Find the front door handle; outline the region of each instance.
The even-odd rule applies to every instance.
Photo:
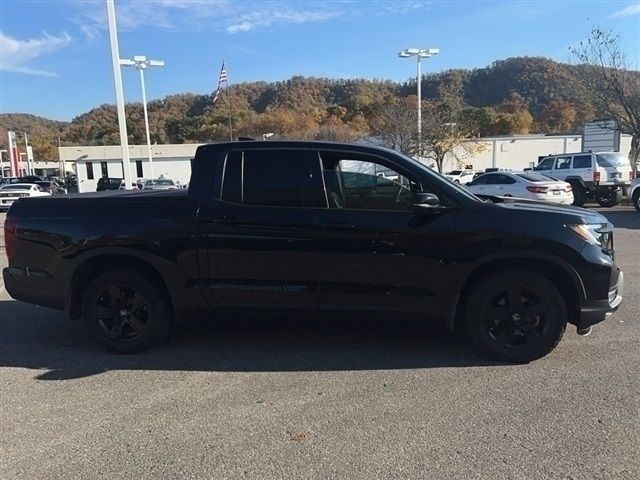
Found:
[[[355,229],[355,225],[344,222],[336,221],[332,221],[334,222],[328,222],[321,224],[321,228],[337,230],[350,230]]]

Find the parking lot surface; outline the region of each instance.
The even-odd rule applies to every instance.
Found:
[[[618,261],[626,275],[625,300],[616,315],[594,328],[592,335],[580,338],[571,327],[554,353],[529,365],[507,365],[488,361],[476,354],[467,340],[455,338],[435,326],[389,320],[381,324],[333,317],[325,321],[241,319],[223,322],[206,321],[183,330],[165,346],[138,356],[113,356],[88,343],[81,328],[67,322],[62,313],[13,301],[0,291],[0,478],[223,478],[368,479],[390,478],[469,479],[640,479],[640,215],[631,208],[600,209],[616,226],[615,243]],[[0,266],[5,263],[3,242],[0,236]]]

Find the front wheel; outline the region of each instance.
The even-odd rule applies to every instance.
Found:
[[[607,208],[612,207],[618,204],[622,198],[622,193],[620,189],[601,189],[596,192],[596,200],[599,205]]]
[[[89,332],[94,339],[108,350],[117,353],[137,353],[163,340],[169,333],[171,321],[171,309],[166,297],[156,285],[140,272],[130,269],[113,269],[102,274],[92,281],[83,295],[82,304],[82,317]]]
[[[560,292],[547,278],[537,273],[525,270],[508,270],[485,276],[472,292],[468,300],[465,318],[466,329],[477,346],[486,353],[500,360],[517,363],[526,363],[542,357],[551,352],[560,341],[565,330],[568,318],[567,308]]]
[[[571,183],[572,191],[574,198],[573,205],[576,206],[583,207],[586,202],[587,197],[587,193],[584,188],[580,185],[576,183]]]
[[[640,187],[637,187],[635,190],[632,198],[633,204],[635,208],[639,213],[640,211]]]

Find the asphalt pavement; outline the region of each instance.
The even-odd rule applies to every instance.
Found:
[[[467,340],[455,338],[435,326],[393,321],[373,323],[340,318],[323,321],[247,319],[221,323],[207,322],[185,329],[165,346],[138,356],[113,356],[89,344],[82,330],[66,321],[62,313],[14,301],[0,293],[0,478],[49,479],[53,478],[372,479],[395,478],[466,479],[640,479],[640,215],[628,207],[602,210],[616,226],[615,243],[619,262],[626,274],[625,298],[620,310],[586,337],[580,337],[571,328],[553,354],[527,365],[516,366],[491,362],[477,355]]]

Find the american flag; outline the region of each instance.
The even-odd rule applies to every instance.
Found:
[[[220,95],[222,88],[227,86],[227,73],[224,60],[223,61],[219,77],[219,81],[217,90],[215,92],[214,97],[212,103],[215,103],[218,99]]]

